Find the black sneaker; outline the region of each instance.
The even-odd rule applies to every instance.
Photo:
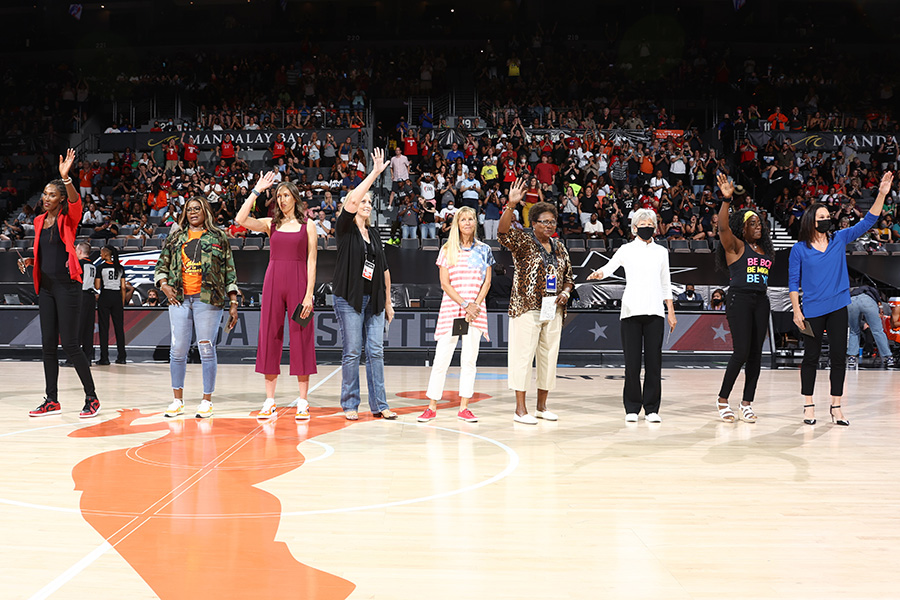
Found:
[[[110,363],[108,359],[102,359],[98,361],[94,364],[101,366],[106,366],[110,365]]]
[[[49,398],[45,397],[44,402],[37,408],[29,412],[29,417],[39,417],[59,414],[61,411],[60,403],[54,398]]]
[[[99,413],[100,405],[98,398],[95,396],[86,396],[85,403],[83,408],[80,414],[80,418],[88,418],[95,417]]]
[[[126,359],[117,359],[115,362],[115,364],[127,364],[127,363]]]

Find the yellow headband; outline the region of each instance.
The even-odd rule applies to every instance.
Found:
[[[753,211],[748,211],[744,214],[743,218],[743,222],[746,223],[746,221],[750,218],[754,216],[759,216]]]

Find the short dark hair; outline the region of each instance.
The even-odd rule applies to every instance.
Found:
[[[529,220],[532,222],[539,220],[542,215],[548,212],[552,214],[554,218],[558,220],[558,212],[555,206],[546,202],[538,202],[532,206],[529,212]]]

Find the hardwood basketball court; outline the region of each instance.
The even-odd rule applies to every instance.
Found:
[[[561,419],[532,426],[513,423],[514,400],[501,368],[480,368],[472,410],[481,419],[476,425],[457,421],[455,409],[442,407],[433,423],[417,424],[430,370],[424,367],[386,367],[388,398],[401,420],[347,422],[339,411],[340,367],[326,364],[312,380],[312,420],[298,425],[286,404],[297,395],[288,377],[279,381],[279,419],[263,425],[252,416],[262,405],[263,379],[248,365],[220,365],[213,419],[164,419],[162,413],[170,398],[168,364],[145,363],[93,368],[102,407],[99,419],[80,421],[81,393],[73,371],[61,372],[62,415],[31,420],[26,413],[42,400],[43,374],[40,362],[0,362],[5,387],[0,400],[0,518],[3,524],[0,597],[31,599],[256,598],[499,599],[626,598],[630,599],[893,598],[900,596],[896,567],[900,535],[896,457],[900,452],[900,402],[896,371],[849,371],[843,408],[851,427],[833,426],[828,419],[827,372],[818,373],[817,426],[803,426],[798,370],[762,371],[756,405],[758,424],[719,422],[714,404],[723,371],[715,369],[664,369],[662,424],[625,424],[621,403],[622,369],[563,368],[548,405]],[[190,366],[186,388],[186,412],[192,416],[201,390],[199,366]],[[741,377],[734,391],[733,407],[744,383]],[[458,384],[452,368],[447,388]]]

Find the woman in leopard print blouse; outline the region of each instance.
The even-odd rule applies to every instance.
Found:
[[[510,324],[508,359],[508,386],[516,392],[516,409],[514,421],[525,424],[537,424],[537,418],[555,422],[558,416],[546,409],[548,392],[555,387],[556,367],[563,321],[574,282],[571,263],[565,245],[550,237],[556,231],[557,211],[553,205],[543,202],[535,203],[530,210],[530,218],[533,228],[530,232],[511,228],[515,208],[523,199],[528,185],[523,179],[511,185],[508,204],[501,217],[498,229],[500,243],[512,252],[515,271],[509,310]],[[533,359],[537,366],[537,408],[534,416],[528,414],[525,402],[526,390],[531,379],[531,366]]]

